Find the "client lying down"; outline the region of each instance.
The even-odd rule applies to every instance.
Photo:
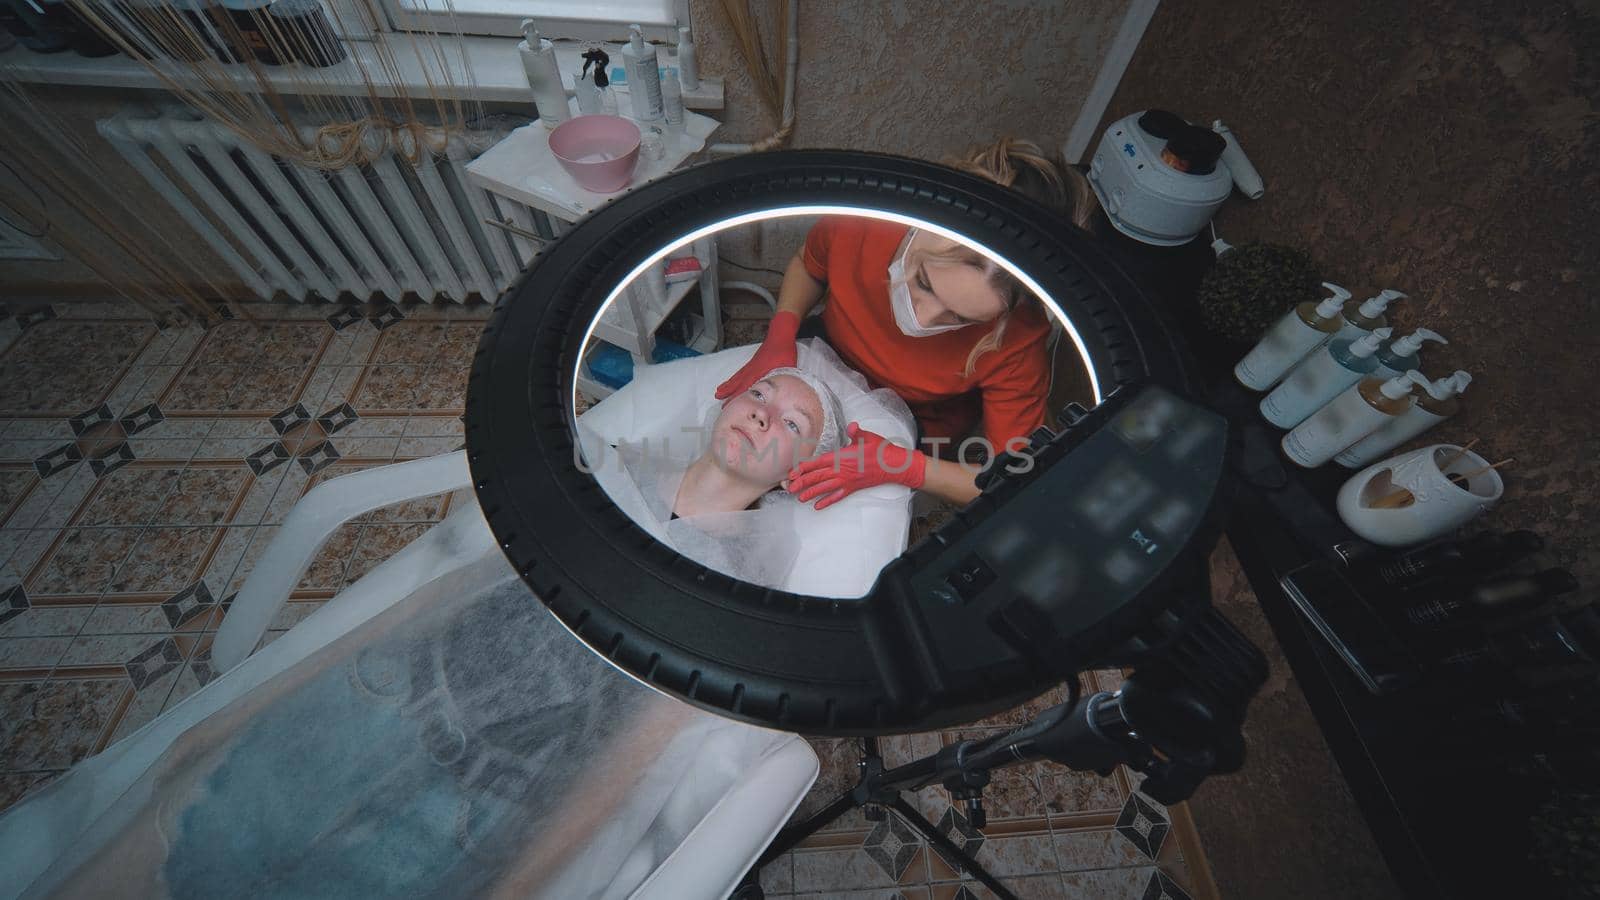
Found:
[[[782,489],[782,479],[797,463],[839,448],[844,440],[843,412],[837,395],[817,374],[796,368],[780,368],[768,373],[747,391],[710,408],[701,427],[684,427],[678,433],[600,447],[593,435],[587,437],[596,476],[613,501],[637,523],[682,554],[718,571],[764,586],[779,587],[795,561],[799,504]]]

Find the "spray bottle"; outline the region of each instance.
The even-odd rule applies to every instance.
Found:
[[[1364,377],[1373,373],[1379,365],[1374,355],[1380,344],[1390,336],[1392,330],[1384,327],[1356,339],[1335,339],[1322,349],[1314,351],[1281,382],[1260,404],[1261,413],[1271,424],[1287,429],[1295,426]]]
[[[617,105],[614,91],[610,88],[607,73],[610,58],[602,49],[592,48],[583,54],[584,64],[582,71],[575,81],[575,94],[581,115],[617,115]]]
[[[1391,289],[1386,289],[1376,295],[1364,301],[1351,300],[1346,303],[1343,311],[1341,329],[1335,336],[1334,340],[1358,338],[1388,324],[1384,311],[1393,300],[1407,298],[1407,294]]]
[[[1403,443],[1419,435],[1458,412],[1461,405],[1459,398],[1472,379],[1466,371],[1459,371],[1432,382],[1419,394],[1413,407],[1337,455],[1334,462],[1349,468],[1363,467]]]
[[[629,25],[630,42],[622,48],[627,85],[630,94],[633,118],[642,122],[660,120],[664,115],[656,48],[644,40],[641,25]]]
[[[1259,391],[1265,390],[1274,384],[1298,362],[1329,339],[1339,329],[1343,305],[1350,297],[1349,292],[1336,285],[1324,282],[1322,286],[1333,294],[1319,302],[1307,301],[1300,303],[1272,325],[1254,348],[1236,365],[1234,372],[1236,379],[1247,388]]]
[[[1433,331],[1425,328],[1419,328],[1410,334],[1392,340],[1380,347],[1376,355],[1380,365],[1375,374],[1385,378],[1394,377],[1407,370],[1420,368],[1420,357],[1418,352],[1425,341],[1430,340],[1445,344],[1449,343],[1444,337]]]
[[[1366,378],[1340,395],[1292,430],[1282,440],[1282,449],[1292,462],[1307,468],[1314,468],[1327,462],[1338,453],[1374,431],[1391,419],[1404,413],[1413,403],[1411,392],[1415,386],[1426,386],[1427,380],[1419,371],[1412,370],[1387,380],[1374,376]]]
[[[532,19],[523,19],[520,27],[525,39],[518,44],[518,49],[534,99],[539,119],[547,129],[552,129],[571,116],[552,42],[541,37]]]

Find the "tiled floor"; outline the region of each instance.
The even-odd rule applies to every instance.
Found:
[[[190,326],[160,327],[121,304],[61,303],[0,316],[0,810],[183,699],[211,679],[208,647],[228,602],[294,502],[319,481],[358,469],[459,448],[467,369],[485,313],[481,308],[256,306],[208,331]],[[1003,771],[987,791],[989,825],[975,831],[938,787],[920,792],[913,804],[1025,897],[1170,898],[1215,896],[1185,807],[1165,808],[1141,795],[1125,770],[1105,778],[1039,765]],[[762,872],[769,897],[985,897],[897,818],[873,824],[854,812]],[[446,514],[453,498],[440,497],[384,509],[344,528],[330,541],[272,627],[271,640]],[[799,814],[818,808],[853,780],[858,746],[850,741],[814,739],[824,772]],[[1018,710],[957,731],[896,737],[882,742],[890,764],[935,751],[941,744],[998,731],[1026,716]],[[1120,676],[1096,672],[1107,685]]]

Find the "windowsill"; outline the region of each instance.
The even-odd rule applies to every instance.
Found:
[[[428,81],[415,53],[394,53],[402,87],[413,98],[434,92],[445,98],[473,99],[488,102],[533,103],[515,38],[466,36],[464,40],[472,73],[456,72],[454,91]],[[0,54],[0,74],[15,80],[56,85],[165,89],[165,81],[146,66],[124,55],[90,59],[68,52],[51,54],[35,53],[19,46]],[[356,59],[352,58],[318,71],[310,78],[296,77],[298,66],[262,66],[274,88],[284,94],[365,94],[364,80]],[[703,77],[697,90],[682,92],[686,108],[719,111],[724,106],[723,79]],[[575,42],[557,43],[556,56],[569,92],[572,87],[572,73],[582,70],[582,51],[592,44]],[[383,71],[371,41],[346,41],[346,47],[370,71]],[[621,64],[619,45],[607,45],[615,66]],[[664,67],[674,62],[664,47],[657,47]],[[378,84],[379,95],[394,96],[394,89]],[[239,84],[253,88],[255,79],[246,75]]]

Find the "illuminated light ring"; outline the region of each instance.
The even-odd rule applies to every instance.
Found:
[[[708,569],[659,543],[614,506],[595,481],[575,466],[572,414],[577,364],[601,311],[630,279],[683,244],[736,223],[824,211],[842,211],[917,225],[984,251],[1028,285],[1067,329],[1100,397],[1124,383],[1151,381],[1185,392],[1189,381],[1181,347],[1161,313],[1093,239],[1042,207],[988,181],[934,164],[883,155],[839,151],[794,151],[743,156],[697,167],[639,187],[596,211],[544,251],[499,302],[481,338],[471,375],[465,420],[468,452],[480,506],[501,548],[533,592],[573,634],[630,675],[657,689],[723,715],[787,730],[840,735],[913,731],[959,724],[1008,708],[1054,685],[1055,679],[985,670],[983,660],[966,660],[958,705],[941,705],[884,667],[909,639],[873,600],[833,600],[759,588]]]

